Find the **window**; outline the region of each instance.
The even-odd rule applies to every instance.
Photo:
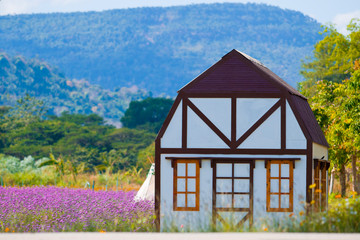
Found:
[[[200,173],[199,162],[201,160],[185,160],[179,159],[175,160],[174,173],[174,193],[173,191],[174,197],[174,211],[199,211],[199,196],[200,188],[199,177]]]
[[[293,212],[293,162],[288,160],[269,160],[267,163],[267,194],[266,207],[268,212]]]
[[[227,161],[219,161],[216,165],[216,173],[215,177],[216,187],[215,197],[216,203],[215,205],[218,210],[222,210],[226,211],[231,209],[233,211],[250,211],[251,180],[251,163],[247,162],[233,162],[235,161],[224,163]]]

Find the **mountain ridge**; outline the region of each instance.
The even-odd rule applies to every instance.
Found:
[[[0,31],[3,35],[0,41],[1,50],[13,55],[20,54],[30,58],[37,57],[62,69],[69,78],[84,78],[95,84],[99,84],[104,88],[111,89],[124,86],[129,87],[134,85],[148,90],[157,95],[162,94],[174,96],[176,91],[209,67],[232,49],[237,49],[257,59],[293,86],[302,79],[299,74],[300,60],[311,54],[315,42],[319,40],[320,24],[302,13],[264,4],[218,3],[214,4],[198,4],[170,7],[149,7],[70,13],[32,14],[0,17]]]
[[[47,109],[49,115],[59,115],[64,112],[87,114],[95,113],[101,116],[110,124],[120,127],[120,119],[123,115],[129,104],[133,100],[140,100],[150,95],[147,92],[134,86],[129,88],[125,87],[115,89],[112,91],[90,83],[83,79],[71,79],[67,78],[61,73],[59,69],[37,59],[26,59],[21,56],[12,57],[4,53],[0,53],[0,105],[14,106],[17,100],[27,94],[43,101]]]

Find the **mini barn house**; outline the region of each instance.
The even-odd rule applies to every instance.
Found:
[[[304,209],[304,202],[315,200],[314,209],[327,209],[327,192],[328,144],[311,110],[306,98],[258,61],[236,50],[232,50],[218,62],[178,91],[178,95],[156,139],[155,176],[155,206],[158,230],[164,230],[170,227],[182,227],[192,230],[198,230],[229,223],[241,226],[251,225],[260,218],[279,218]],[[308,187],[315,183],[315,188]]]

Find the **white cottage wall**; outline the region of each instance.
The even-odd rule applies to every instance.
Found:
[[[180,102],[168,126],[162,138],[161,139],[161,147],[164,148],[181,148],[182,144],[182,102]]]
[[[188,113],[187,117],[188,121],[187,136],[187,144],[188,148],[229,148],[219,136],[215,134],[211,128],[194,112],[188,107]]]
[[[231,138],[231,98],[189,98],[190,101],[209,119],[227,138]]]
[[[202,166],[200,170],[200,211],[173,211],[173,169],[171,166],[171,160],[167,160],[166,157],[187,158],[209,158],[213,157],[220,158],[250,158],[254,159],[259,158],[272,158],[276,159],[289,158],[301,158],[295,162],[293,178],[293,209],[295,213],[303,210],[306,194],[306,161],[306,155],[254,155],[216,154],[209,155],[197,154],[161,154],[161,179],[166,179],[161,181],[160,221],[161,231],[166,231],[175,228],[179,229],[182,224],[184,229],[197,230],[206,230],[210,227],[212,216],[212,176],[213,170],[210,165],[210,160],[202,160]],[[284,213],[280,212],[266,212],[266,169],[263,160],[256,160],[255,163],[253,185],[254,195],[253,193],[254,205],[254,224],[265,218],[279,219],[288,216],[289,212]]]
[[[161,222],[160,220],[161,231],[167,231],[177,229],[181,230],[181,225],[183,225],[184,230],[189,230],[193,231],[206,230],[210,228],[212,209],[212,169],[210,165],[210,160],[203,160],[200,170],[200,206],[199,211],[173,211],[173,169],[171,166],[171,160],[165,159],[166,155],[161,155],[161,178],[167,179],[165,181],[161,181],[161,193],[160,210]]]
[[[267,174],[264,161],[262,160],[256,160],[256,164],[254,170],[254,223],[262,223],[264,219],[280,219],[289,216],[290,212],[266,212],[266,174]],[[296,156],[292,155],[287,157],[296,158],[302,159],[295,161],[295,167],[293,170],[293,212],[297,213],[304,210],[304,204],[306,197],[306,178],[303,176],[306,176],[306,156],[302,155],[298,155]],[[278,159],[284,158],[285,157],[280,155]],[[270,157],[276,157],[275,155]]]
[[[289,149],[306,149],[307,145],[307,141],[305,137],[297,120],[296,119],[294,114],[291,108],[288,103],[287,101],[286,104],[286,148]]]
[[[328,149],[326,147],[316,143],[313,143],[313,158],[328,160]]]
[[[280,108],[279,108],[246,139],[238,148],[240,149],[244,149],[248,148],[249,149],[253,148],[258,149],[281,149],[281,129],[280,112]],[[241,116],[236,117],[242,117]]]
[[[237,139],[241,137],[247,130],[267,112],[279,99],[277,98],[236,98],[236,109],[237,113],[236,124],[236,135]]]

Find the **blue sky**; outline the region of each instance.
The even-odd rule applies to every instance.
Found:
[[[346,25],[349,23],[350,19],[355,17],[360,18],[360,0],[275,0],[253,0],[249,1],[243,0],[229,0],[225,1],[217,0],[1,0],[0,5],[0,14],[3,15],[10,14],[33,13],[63,12],[84,11],[97,11],[120,8],[128,8],[148,6],[168,6],[183,5],[201,3],[230,2],[235,2],[244,3],[248,2],[257,3],[264,3],[277,6],[288,9],[300,11],[314,18],[322,24],[331,23],[335,24],[340,32],[345,33]]]

